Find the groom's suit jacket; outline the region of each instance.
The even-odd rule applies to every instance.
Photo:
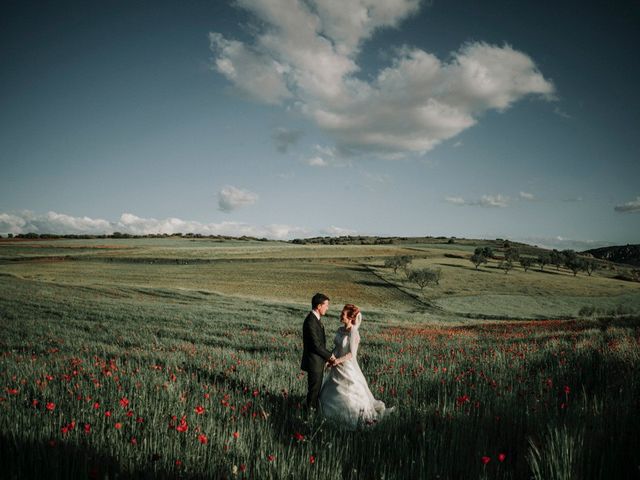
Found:
[[[331,357],[332,353],[326,349],[326,340],[324,327],[320,321],[313,312],[310,312],[305,319],[303,325],[303,353],[301,365],[301,369],[308,372],[313,371],[315,372],[324,370],[325,363]]]

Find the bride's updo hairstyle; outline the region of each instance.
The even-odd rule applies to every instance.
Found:
[[[356,305],[350,304],[346,304],[343,308],[341,314],[341,318],[345,318],[349,320],[352,325],[355,325],[357,316],[360,313],[360,309]]]

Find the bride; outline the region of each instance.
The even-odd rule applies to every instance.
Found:
[[[348,427],[353,428],[357,426],[359,422],[371,423],[379,419],[392,409],[386,409],[383,402],[375,399],[359,366],[357,359],[357,352],[360,339],[359,328],[362,318],[359,308],[351,304],[346,304],[343,309],[340,316],[340,320],[343,326],[338,329],[334,340],[335,346],[333,353],[336,358],[324,380],[319,397],[320,406],[324,416],[341,422],[345,422]]]

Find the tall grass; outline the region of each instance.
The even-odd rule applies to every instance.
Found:
[[[638,400],[640,393],[640,332],[637,322],[614,323],[603,331],[596,321],[484,322],[446,320],[389,310],[366,310],[359,359],[375,395],[398,410],[379,424],[352,431],[308,415],[301,408],[307,381],[299,369],[301,346],[300,332],[306,306],[241,299],[194,290],[124,286],[72,286],[0,276],[0,463],[7,478],[112,478],[116,477],[205,478],[497,478],[502,479],[545,478],[633,478],[640,463]],[[338,326],[335,306],[326,322],[328,333]]]

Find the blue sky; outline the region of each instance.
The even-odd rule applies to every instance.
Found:
[[[636,134],[640,121],[640,67],[635,50],[640,43],[640,8],[636,2],[562,2],[367,0],[239,0],[235,2],[3,2],[0,12],[0,233],[193,232],[290,238],[320,235],[421,235],[516,239],[547,246],[579,249],[608,244],[640,243],[640,144]]]

